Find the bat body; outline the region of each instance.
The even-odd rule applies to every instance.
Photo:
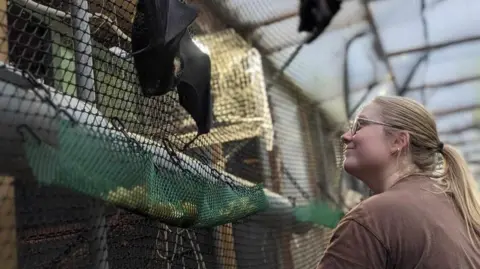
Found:
[[[132,27],[132,52],[142,93],[147,97],[164,95],[176,87],[179,95],[180,103],[193,118],[197,126],[198,134],[204,134],[209,132],[212,124],[212,106],[210,82],[211,76],[210,71],[211,67],[209,56],[201,51],[192,40],[187,30],[197,16],[197,11],[192,7],[176,0],[139,0],[136,13]],[[175,59],[179,59],[182,67],[181,73],[176,76],[174,67]]]
[[[209,132],[212,124],[212,106],[211,87],[210,83],[211,77],[211,66],[210,57],[199,49],[188,34],[181,39],[180,55],[184,68],[177,87],[178,93],[179,93],[180,103],[193,118],[196,123],[198,130],[198,134],[204,134]]]
[[[312,33],[312,37],[306,43],[310,43],[320,35],[330,23],[333,18],[338,12],[340,10],[341,2],[340,0],[300,0],[300,24],[298,30],[300,32],[304,31]]]
[[[185,34],[189,25],[194,21],[197,15],[196,10],[176,0],[139,0],[136,13],[132,27],[132,52],[134,59],[134,63],[142,92],[146,97],[163,95],[175,87],[174,61],[179,51],[180,41]]]

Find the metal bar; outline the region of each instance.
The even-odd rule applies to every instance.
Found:
[[[436,117],[440,117],[449,115],[462,112],[471,112],[469,111],[480,109],[480,104],[475,104],[471,105],[463,107],[459,107],[452,109],[441,110],[435,111],[434,110],[432,114]]]
[[[468,139],[460,141],[454,142],[450,142],[447,140],[444,142],[446,143],[456,147],[464,146],[470,143],[472,144],[480,142],[480,139],[476,138],[472,139]]]
[[[443,131],[439,132],[439,135],[448,135],[457,134],[466,131],[474,129],[479,129],[480,127],[480,125],[475,123],[476,124],[470,124],[466,126],[453,129],[445,131]]]
[[[93,103],[95,102],[95,94],[92,49],[89,21],[91,16],[88,11],[89,8],[87,0],[71,0],[71,6],[72,24],[74,41],[75,57],[77,97],[82,100]],[[104,203],[94,201],[92,208],[92,217],[89,224],[90,225],[89,244],[90,256],[92,264],[91,268],[98,269],[109,269],[108,261],[107,232]]]
[[[295,17],[298,15],[298,10],[296,10],[292,12],[286,12],[277,16],[274,17],[251,26],[249,27],[254,29],[256,28],[268,26],[275,23]]]
[[[405,88],[403,87],[399,90],[402,90],[401,93],[408,91],[415,91],[427,89],[433,89],[437,88],[453,86],[455,85],[473,82],[479,80],[480,82],[480,75],[476,75],[470,77],[462,78],[445,82],[436,83],[432,84],[426,84],[409,88]],[[320,106],[325,103],[329,102],[335,99],[341,95],[334,95],[320,101],[318,101],[318,105]],[[365,87],[351,89],[349,89],[350,94],[353,93],[358,92],[365,89]]]
[[[445,87],[452,86],[460,84],[467,83],[475,81],[480,80],[480,75],[475,75],[477,76],[472,76],[449,81],[431,84],[426,84],[410,88],[408,90],[412,91],[413,90],[418,90],[429,89]]]
[[[94,75],[93,70],[93,62],[91,40],[89,21],[91,15],[88,11],[88,0],[72,0],[71,5],[72,23],[74,42],[76,71],[76,75],[77,97],[82,100],[93,102],[95,102]]]
[[[429,55],[427,51],[423,56],[419,58],[412,68],[407,76],[407,77],[403,84],[399,90],[398,95],[400,96],[404,96],[407,92],[411,90],[409,86],[415,75],[418,69],[421,65],[423,63],[427,60]],[[422,90],[422,95],[425,91],[425,87],[421,86],[420,90]]]
[[[354,41],[363,36],[367,33],[367,31],[363,31],[363,32],[358,33],[348,40],[345,46],[344,54],[343,73],[343,86],[344,98],[346,113],[349,118],[353,114],[357,107],[358,107],[362,104],[360,102],[355,105],[355,109],[351,109],[350,100],[350,96],[351,92],[349,83],[350,83],[348,70],[349,60],[348,54],[350,47],[353,43]],[[369,92],[368,92],[363,96],[367,96]],[[364,98],[363,97],[361,101],[362,103]]]
[[[474,37],[469,37],[461,39],[439,43],[431,45],[421,46],[413,48],[402,50],[397,51],[389,53],[385,56],[390,57],[392,57],[403,56],[401,55],[417,52],[433,50],[444,48],[450,46],[459,44],[472,42],[476,41],[480,41],[480,36],[472,36]]]
[[[371,27],[372,31],[374,35],[375,41],[378,45],[377,48],[380,54],[381,59],[384,63],[387,69],[387,71],[390,77],[395,88],[396,93],[397,92],[399,91],[399,87],[396,81],[395,75],[394,75],[392,66],[391,65],[389,61],[388,56],[386,52],[383,47],[383,45],[381,41],[377,26],[376,25],[371,11],[368,5],[368,0],[362,0],[366,13],[367,19]]]

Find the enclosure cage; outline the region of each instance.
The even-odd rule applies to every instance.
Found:
[[[337,207],[341,202],[341,142],[331,138],[331,129],[310,100],[297,92],[296,87],[281,80],[271,81],[270,67],[262,61],[262,55],[242,35],[217,19],[201,1],[195,1],[199,15],[187,32],[211,58],[211,91],[213,103],[213,122],[210,132],[198,137],[194,121],[179,103],[178,91],[174,90],[161,96],[147,97],[142,94],[132,57],[131,31],[136,12],[137,1],[97,0],[0,0],[0,61],[0,146],[2,151],[0,162],[0,258],[3,268],[237,268],[312,268],[318,262],[331,234],[329,229],[310,224],[298,223],[292,215],[294,208],[315,199],[327,199]]]

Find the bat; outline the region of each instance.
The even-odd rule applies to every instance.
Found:
[[[180,41],[187,31],[188,26],[193,23],[197,16],[197,11],[193,8],[176,0],[139,0],[137,4],[136,11],[132,26],[131,41],[132,39],[132,53],[135,67],[142,92],[146,97],[159,96],[165,94],[173,89],[177,80],[175,76],[174,62],[179,53]]]
[[[198,134],[204,134],[209,132],[212,124],[213,112],[211,89],[210,80],[211,82],[211,63],[209,55],[201,51],[197,45],[193,41],[189,34],[185,34],[181,41],[180,50],[180,58],[184,67],[177,88],[180,103],[193,118],[197,126]]]
[[[341,2],[340,0],[300,0],[300,8],[299,12],[300,18],[300,23],[298,29],[299,33],[303,31],[312,33],[312,36],[305,43],[310,43],[318,37],[325,29],[330,23],[333,18],[338,12],[340,10]]]
[[[139,0],[132,27],[132,53],[142,93],[147,97],[163,95],[177,87],[180,105],[191,115],[197,126],[198,135],[208,133],[212,124],[212,102],[210,82],[211,78],[211,66],[210,57],[199,49],[190,36],[187,29],[197,17],[197,10],[189,5],[182,3],[177,0]],[[181,72],[175,72],[175,64],[179,60],[181,67]]]

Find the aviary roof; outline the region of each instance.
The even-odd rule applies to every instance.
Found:
[[[400,88],[408,88],[403,94],[423,102],[436,116],[442,139],[459,147],[465,155],[475,173],[480,174],[480,134],[479,130],[480,84],[480,20],[478,13],[480,2],[476,0],[381,0],[373,1],[345,0],[340,11],[325,32],[313,43],[304,47],[285,72],[285,77],[296,85],[306,95],[317,102],[326,115],[334,122],[341,122],[347,119],[346,107],[352,110],[367,92],[366,102],[378,94],[397,94]],[[297,13],[299,0],[213,0],[212,8],[230,25],[243,33],[275,68],[279,68],[306,35],[297,32],[299,20]],[[373,25],[377,28],[378,36],[372,31],[372,22],[368,20],[366,4],[373,18]],[[348,95],[344,94],[344,73],[348,74]],[[377,36],[381,46],[375,45]],[[383,57],[380,47],[388,57]]]

